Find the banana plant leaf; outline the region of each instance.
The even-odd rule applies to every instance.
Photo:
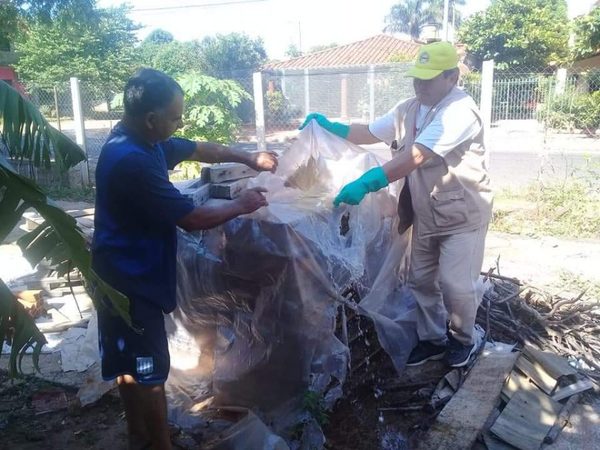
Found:
[[[39,358],[43,345],[47,342],[43,334],[39,331],[34,322],[25,309],[18,301],[3,281],[0,278],[0,350],[5,340],[11,347],[11,352],[9,358],[9,375],[12,377],[22,373],[21,365],[23,357],[29,348],[33,349],[32,359],[34,367],[39,371]]]
[[[76,220],[54,204],[31,180],[14,172],[4,158],[0,157],[0,216],[3,220],[0,224],[0,242],[4,241],[6,237],[18,222],[26,209],[33,208],[46,220],[35,229],[27,233],[16,242],[22,250],[24,256],[34,267],[44,258],[49,259],[51,267],[61,276],[69,272],[73,267],[77,267],[85,279],[88,290],[93,289],[91,296],[96,308],[111,307],[131,325],[131,318],[129,314],[129,301],[125,296],[108,285],[91,268],[91,256],[86,243],[84,234],[78,226]],[[0,324],[0,345],[9,330],[8,324],[12,323],[24,327],[15,331],[15,336],[19,336],[18,340],[12,339],[11,354],[11,370],[17,370],[20,374],[20,364],[14,364],[19,353],[23,354],[33,341],[43,345],[43,341],[38,340],[35,325],[25,311],[15,306],[16,300],[8,288],[2,283],[6,289],[0,289]],[[107,304],[98,299],[105,298],[109,300]]]
[[[86,159],[85,155],[81,148],[70,139],[50,125],[39,111],[35,105],[26,99],[16,90],[4,82],[0,82],[0,118],[2,123],[1,131],[3,143],[7,148],[9,157],[21,161],[26,160],[32,163],[36,167],[42,167],[50,168],[52,159],[56,163],[59,170],[63,171]]]
[[[111,307],[131,325],[128,299],[103,281],[91,268],[91,256],[84,237],[75,220],[54,204],[33,181],[16,173],[5,156],[20,160],[28,160],[36,166],[43,165],[48,167],[53,159],[59,170],[64,171],[85,159],[85,154],[75,143],[48,124],[36,107],[7,84],[0,81],[0,244],[19,222],[25,209],[34,208],[45,220],[41,225],[17,241],[32,266],[47,258],[60,275],[67,273],[74,267],[78,268],[85,280],[96,308]],[[28,347],[34,347],[34,365],[37,370],[38,355],[45,340],[33,321],[17,301],[4,282],[0,281],[0,348],[5,339],[11,342],[10,371],[13,376],[21,373],[20,362]],[[99,299],[109,299],[106,303]]]

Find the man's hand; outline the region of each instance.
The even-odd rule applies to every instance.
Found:
[[[389,185],[388,179],[382,167],[376,167],[369,170],[356,180],[344,186],[334,200],[334,206],[338,207],[340,203],[344,203],[352,205],[358,205],[367,193],[371,192],[375,192]]]
[[[240,214],[247,214],[255,211],[260,208],[264,206],[268,206],[268,203],[263,193],[268,191],[264,188],[260,187],[254,187],[256,188],[251,188],[244,191],[237,197],[235,198],[234,202],[236,202],[240,210]]]
[[[332,133],[338,136],[343,138],[347,138],[350,131],[350,126],[342,123],[330,121],[327,117],[321,114],[317,113],[310,113],[306,118],[302,125],[298,128],[301,130],[309,124],[313,119],[317,122],[319,126]]]
[[[259,171],[269,171],[275,174],[278,164],[278,156],[275,152],[269,151],[267,152],[254,152],[249,154],[247,165],[253,169]]]

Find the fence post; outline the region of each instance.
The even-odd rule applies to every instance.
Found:
[[[555,95],[560,95],[564,93],[566,84],[567,76],[567,69],[565,68],[559,68],[556,73]]]
[[[281,90],[284,97],[286,97],[286,82],[285,69],[282,69],[281,84]]]
[[[71,77],[70,80],[74,118],[74,123],[76,139],[76,143],[80,145],[87,158],[87,152],[85,131],[85,127],[79,80],[75,77]],[[90,183],[89,164],[87,159],[80,164],[79,163],[83,184],[88,187]]]
[[[375,118],[375,66],[370,64],[368,73],[369,91],[369,121],[370,123],[374,122]]]
[[[348,118],[348,74],[344,73],[340,77],[340,118],[344,119]]]
[[[484,134],[488,133],[491,125],[492,115],[492,103],[493,87],[494,65],[494,60],[483,61],[482,69],[480,109],[484,125]]]
[[[305,99],[305,116],[309,114],[310,112],[310,95],[309,88],[310,90],[309,77],[309,71],[308,69],[304,69]]]
[[[60,113],[58,99],[58,93],[56,85],[53,88],[54,95],[55,109],[56,116],[57,120],[57,125],[58,131],[62,132],[61,125]]]
[[[265,115],[263,97],[262,76],[262,72],[255,72],[253,75],[253,91],[255,110],[255,118],[257,142],[257,147],[259,151],[266,151],[265,120]]]

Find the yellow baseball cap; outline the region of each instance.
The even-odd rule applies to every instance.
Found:
[[[458,67],[458,55],[456,50],[453,45],[448,42],[441,42],[441,41],[424,45],[420,48],[414,66],[408,71],[407,76],[425,80],[429,80],[441,74],[444,71]]]

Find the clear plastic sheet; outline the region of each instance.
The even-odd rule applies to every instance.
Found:
[[[300,133],[297,141],[281,156],[277,174],[263,173],[251,181],[251,185],[267,187],[269,206],[204,233],[179,233],[178,268],[178,308],[167,318],[172,364],[167,390],[171,419],[185,427],[193,427],[203,423],[200,402],[250,408],[279,435],[302,421],[310,423],[301,403],[308,389],[322,394],[329,408],[340,397],[350,361],[348,348],[336,336],[336,323],[343,300],[340,292],[352,284],[362,297],[358,311],[374,319],[382,347],[392,356],[397,369],[402,368],[416,339],[412,322],[413,304],[403,288],[409,237],[397,233],[397,199],[394,186],[367,196],[359,206],[332,207],[332,200],[342,186],[382,161],[375,155],[323,130],[313,122]],[[315,433],[312,424],[303,438],[304,444],[321,446],[322,435]]]

